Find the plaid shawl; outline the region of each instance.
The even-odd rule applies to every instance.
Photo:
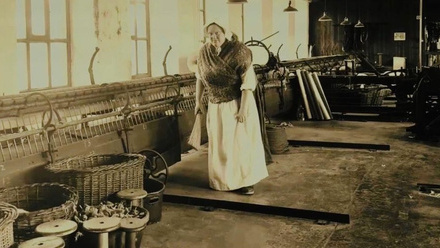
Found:
[[[215,103],[226,102],[240,97],[241,93],[240,88],[244,74],[252,64],[252,55],[250,50],[243,43],[236,41],[230,41],[226,40],[222,46],[220,54],[217,55],[216,49],[209,43],[207,43],[201,48],[198,59],[198,71],[202,81],[207,89],[210,102]]]

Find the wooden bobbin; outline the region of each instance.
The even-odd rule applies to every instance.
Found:
[[[42,236],[55,236],[63,238],[65,242],[65,247],[69,247],[69,235],[75,232],[76,231],[78,226],[76,222],[71,220],[59,219],[57,219],[52,221],[39,224],[34,231]]]
[[[142,231],[145,228],[148,221],[143,220],[145,219],[133,218],[125,218],[121,220],[121,230],[125,232],[125,248],[136,248],[136,239],[138,232]]]
[[[121,219],[120,218],[108,217],[99,217],[97,218],[93,218],[88,220],[83,223],[83,228],[85,231],[98,234],[98,247],[96,248],[108,248],[109,246],[109,237],[108,233],[115,230],[119,228],[120,226]]]
[[[148,195],[147,191],[146,191],[142,189],[126,189],[118,192],[117,195],[120,199],[125,200],[128,206],[129,205],[131,207],[137,206],[142,207],[143,205],[143,201],[142,199],[146,197]]]
[[[19,244],[18,248],[64,248],[65,244],[64,240],[60,237],[52,236],[46,236],[44,237],[40,237],[25,241],[20,244]]]

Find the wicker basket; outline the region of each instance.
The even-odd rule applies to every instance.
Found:
[[[0,202],[0,248],[7,248],[11,247],[14,243],[13,228],[13,223],[17,217],[18,216],[18,212],[16,207],[10,204],[4,202]]]
[[[143,188],[143,170],[146,158],[142,155],[136,154],[112,154],[110,155],[98,155],[78,156],[63,160],[46,166],[47,170],[54,174],[53,180],[75,187],[78,191],[80,205],[97,205],[117,192],[121,190],[132,188]]]
[[[287,151],[288,151],[289,144],[287,139],[287,135],[284,127],[275,125],[273,124],[267,124],[266,127],[266,131],[271,153],[276,154],[281,154]]]
[[[26,185],[18,187],[0,189],[0,199],[18,208],[28,212],[24,214],[21,214],[16,220],[14,224],[14,233],[15,241],[19,242],[36,237],[35,229],[39,224],[57,219],[70,219],[73,217],[78,199],[75,189],[69,186],[56,183],[38,183],[36,184]]]

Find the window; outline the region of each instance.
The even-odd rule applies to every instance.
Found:
[[[149,34],[150,34],[149,26],[149,0],[130,0],[131,33],[132,47],[132,76],[151,76],[151,66]]]
[[[199,0],[199,25],[200,35],[199,33],[200,41],[201,43],[205,43],[206,39],[204,32],[204,27],[206,24],[206,5],[205,0]]]
[[[49,88],[67,86],[71,86],[70,73],[70,63],[69,20],[69,4],[68,0],[16,0],[17,11],[16,15],[17,31],[17,59],[19,88],[21,91],[25,90]]]

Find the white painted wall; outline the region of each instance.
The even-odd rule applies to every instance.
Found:
[[[93,0],[70,0],[71,7],[72,81],[73,86],[90,85],[88,69],[90,59],[96,47],[101,48],[94,62],[94,76],[97,84],[128,80],[131,78],[131,42],[129,24],[129,0],[98,0],[96,7]],[[198,21],[199,14],[197,0],[150,0],[150,24],[152,71],[152,76],[164,76],[163,64],[163,57],[171,44],[172,49],[168,56],[167,63],[168,74],[187,73],[186,59],[188,55],[198,49],[201,45],[198,36],[200,29]],[[262,39],[278,31],[279,33],[266,40],[265,44],[272,45],[271,51],[276,53],[279,46],[284,43],[280,54],[282,60],[295,59],[296,48],[300,43],[299,57],[306,57],[308,41],[308,13],[309,3],[305,0],[293,0],[293,5],[299,10],[293,14],[287,14],[282,11],[288,4],[288,0],[250,0],[244,7],[245,18],[244,23],[245,41],[249,40],[251,36],[255,39]],[[11,94],[18,93],[16,66],[15,0],[0,0],[0,26],[2,33],[0,40],[0,94]],[[241,6],[234,4],[226,4],[226,0],[206,0],[206,22],[218,21],[227,26],[240,37],[242,32]]]
[[[178,49],[179,47],[178,0],[166,0],[156,1],[150,1],[150,23],[151,49],[152,71],[152,76],[160,76],[164,75],[163,60],[166,53],[170,45],[172,48],[168,55],[166,65],[168,74],[171,75],[179,72],[179,67],[178,62],[179,54]]]
[[[178,1],[178,18],[179,34],[178,53],[178,57],[179,73],[189,73],[190,71],[187,66],[187,58],[199,49],[200,45],[199,32],[199,16],[198,5],[197,0],[188,0],[186,1]]]
[[[17,59],[16,48],[16,44],[15,11],[15,0],[0,0],[0,28],[1,32],[0,39],[0,95],[6,95],[18,93],[17,74],[16,57]]]
[[[71,55],[72,85],[75,86],[90,85],[90,79],[88,71],[90,60],[98,44],[98,40],[95,33],[96,25],[94,17],[94,8],[93,1],[75,0],[71,0]],[[96,83],[100,83],[102,79],[101,75],[97,75],[97,69],[95,74]],[[97,59],[96,57],[94,66],[99,67],[96,63]],[[101,50],[98,54],[102,52]]]
[[[293,14],[294,18],[293,24],[294,32],[294,38],[293,36],[294,42],[295,50],[300,43],[301,45],[298,50],[299,58],[305,58],[308,56],[309,34],[309,0],[294,0],[295,6],[299,11]],[[296,60],[296,54],[295,57]]]
[[[280,55],[280,60],[289,60],[296,59],[296,50],[299,44],[301,44],[298,54],[300,58],[307,56],[308,34],[309,27],[308,22],[309,3],[305,0],[293,0],[291,5],[299,10],[293,13],[286,13],[282,11],[288,6],[288,1],[274,0],[255,0],[245,5],[245,36],[251,36],[255,39],[263,39],[277,32],[279,32],[263,41],[266,46],[270,47],[270,51],[276,54],[281,44]]]
[[[114,0],[110,1],[106,0],[98,0],[98,15],[95,15],[95,19],[98,23],[98,32],[97,36],[98,40],[98,46],[100,50],[96,58],[96,62],[94,66],[95,77],[96,83],[104,83],[127,80],[131,78],[131,42],[129,20],[129,1],[123,0]]]
[[[264,39],[263,32],[263,24],[264,22],[262,17],[263,13],[263,2],[266,0],[255,0],[251,1],[248,1],[248,3],[244,5],[244,42],[251,40],[251,38],[258,40]]]
[[[91,85],[88,69],[92,55],[95,51],[95,47],[100,47],[93,65],[93,72],[96,84],[108,83],[127,80],[131,78],[131,41],[129,25],[129,2],[124,0],[98,0],[96,7],[93,1],[71,0],[71,8],[72,74],[72,86]]]
[[[227,1],[217,0],[206,0],[206,24],[208,24],[214,21],[218,21],[225,25],[227,24],[231,25],[228,27],[233,31],[238,30],[237,28],[238,24],[234,23],[235,22],[229,23],[229,7],[237,7],[238,9],[238,5],[234,6],[230,6],[225,2]],[[239,35],[239,33],[236,34]]]

